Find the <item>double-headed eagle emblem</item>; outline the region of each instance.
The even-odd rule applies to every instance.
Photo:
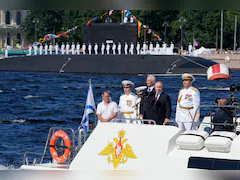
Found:
[[[123,164],[127,162],[128,158],[132,158],[135,159],[137,158],[129,144],[124,145],[128,140],[127,138],[123,139],[126,133],[126,131],[122,130],[118,132],[118,138],[120,139],[114,138],[112,139],[115,141],[108,143],[108,145],[97,155],[104,156],[108,156],[108,164],[113,163],[113,167],[116,169],[118,166],[118,165],[122,163]],[[114,146],[114,142],[117,143]]]

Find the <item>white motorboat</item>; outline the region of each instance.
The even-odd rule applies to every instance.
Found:
[[[31,170],[67,170],[102,171],[110,170],[151,171],[167,171],[170,169],[186,170],[191,169],[234,170],[240,169],[240,155],[239,151],[240,143],[240,136],[238,135],[240,131],[240,119],[235,116],[234,123],[234,132],[220,131],[210,133],[206,132],[206,128],[212,129],[211,116],[205,116],[197,131],[183,131],[176,126],[119,123],[115,122],[98,124],[84,144],[83,143],[86,136],[83,129],[79,129],[78,142],[76,147],[76,137],[72,129],[63,129],[65,132],[70,131],[70,135],[72,143],[72,147],[64,147],[71,149],[70,155],[65,163],[60,163],[53,159],[51,162],[45,163],[44,159],[47,154],[47,150],[49,146],[49,139],[51,135],[57,132],[57,128],[52,128],[51,127],[43,154],[29,153],[25,153],[24,158],[24,163],[20,169]],[[28,156],[35,155],[40,156],[40,158],[35,158],[30,164]],[[239,108],[239,105],[229,106],[229,108]],[[214,106],[202,106],[200,108],[211,108]],[[102,175],[108,175],[103,173]]]

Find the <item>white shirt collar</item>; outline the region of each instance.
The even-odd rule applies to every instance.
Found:
[[[158,93],[158,96],[160,96],[162,92],[162,91]],[[157,91],[155,95],[156,97],[157,93]]]
[[[151,92],[152,91],[154,87],[154,85],[150,87],[149,86],[147,90],[148,90],[149,93],[149,88]]]

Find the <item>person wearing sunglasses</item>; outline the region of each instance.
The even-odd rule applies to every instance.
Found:
[[[192,84],[195,80],[194,76],[188,73],[185,73],[182,75],[183,87],[179,92],[177,103],[176,113],[176,117],[175,120],[179,128],[183,130],[196,130],[197,128],[196,124],[192,122],[198,122],[200,117],[200,111],[198,108],[200,105],[200,91],[196,88],[192,86]],[[196,112],[196,117],[195,115]]]

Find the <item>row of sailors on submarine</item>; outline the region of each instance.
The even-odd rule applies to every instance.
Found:
[[[52,45],[52,43],[48,46],[47,42],[44,46],[40,43],[39,49],[37,45],[31,46],[29,46],[29,55],[32,55],[32,50],[33,52],[34,50],[33,55],[38,55],[37,51],[39,50],[39,54],[42,55],[46,55],[51,54],[49,55],[56,54],[78,54],[76,55],[83,54],[93,54],[91,53],[99,54],[99,47],[97,43],[95,43],[94,48],[92,46],[90,42],[87,46],[84,42],[81,48],[79,41],[76,45],[74,42],[70,45],[67,41],[67,44],[62,43],[60,48],[56,42],[56,46]],[[139,42],[137,42],[135,50],[135,46],[133,42],[131,42],[130,47],[126,41],[123,48],[122,46],[120,42],[119,42],[117,46],[114,42],[111,46],[108,42],[106,45],[103,42],[101,45],[101,54],[122,54],[122,50],[124,50],[124,54],[147,54],[148,49],[150,54],[151,54],[155,51],[160,54],[160,45],[157,41],[155,48],[152,42],[150,42],[149,46],[145,43],[143,43],[142,49]],[[166,43],[163,43],[162,47],[164,52],[166,51],[167,45]],[[170,48],[174,48],[173,42],[172,44],[171,42]]]

